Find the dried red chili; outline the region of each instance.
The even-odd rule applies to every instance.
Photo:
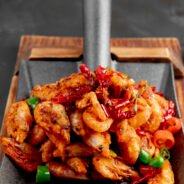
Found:
[[[111,117],[113,117],[115,119],[128,119],[134,116],[136,114],[132,111],[123,111],[122,109],[119,109],[115,110],[111,110],[110,113]]]
[[[156,172],[159,170],[148,165],[141,165],[140,168],[140,173],[144,176],[140,178],[138,178],[138,179],[133,181],[132,184],[138,184],[148,180],[148,179],[153,177],[156,173]]]
[[[137,128],[136,133],[141,137],[142,137],[146,135],[146,132],[144,130],[138,129]]]
[[[129,100],[119,99],[109,99],[108,103],[110,104],[111,108],[117,109],[121,107],[123,107],[131,103],[130,102]]]
[[[85,85],[87,86],[83,86],[72,89],[73,88],[69,89],[69,91],[68,92],[63,94],[61,93],[60,93],[55,97],[51,100],[57,103],[65,103],[72,102],[82,97],[82,95],[90,91],[92,87],[88,85],[89,86]]]
[[[79,68],[80,68],[81,73],[87,78],[91,77],[91,72],[88,66],[84,64],[81,64]]]
[[[164,114],[162,122],[163,123],[168,119],[174,116],[175,114],[175,105],[173,101],[171,101],[173,100],[169,101],[169,107],[165,114]]]
[[[110,114],[109,114],[107,109],[102,103],[101,106],[104,112],[108,119],[110,116]]]
[[[97,70],[94,71],[96,76],[96,80],[99,84],[100,86],[105,87],[109,87],[111,83],[110,80],[109,76],[106,74],[106,69],[101,66],[98,66]]]

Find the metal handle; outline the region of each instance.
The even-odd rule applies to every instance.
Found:
[[[84,61],[93,71],[99,65],[103,65],[101,66],[105,67],[110,65],[111,58],[110,57],[110,36],[111,14],[111,0],[83,0],[84,22]]]

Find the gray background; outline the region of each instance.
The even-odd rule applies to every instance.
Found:
[[[10,81],[14,68],[19,41],[21,35],[26,34],[65,36],[82,36],[82,0],[0,0],[0,105],[1,103],[0,112],[0,122],[1,122],[7,97]],[[184,44],[184,0],[112,0],[112,24],[111,33],[112,37],[177,37],[180,41],[183,48]]]

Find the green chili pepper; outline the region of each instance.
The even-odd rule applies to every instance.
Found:
[[[170,157],[170,153],[169,150],[165,148],[161,148],[160,150],[160,154],[164,159],[168,159],[169,161]]]
[[[50,181],[50,172],[48,166],[38,166],[37,170],[36,179],[36,183],[42,183]]]
[[[150,161],[149,165],[152,167],[157,168],[161,168],[164,162],[164,158],[160,155],[157,156],[156,156]]]
[[[112,150],[110,150],[110,153],[112,157],[117,157],[117,154]]]
[[[144,164],[148,164],[151,160],[151,154],[143,149],[141,149],[139,156],[139,160]]]
[[[36,106],[39,102],[39,99],[36,97],[31,97],[33,98],[28,98],[26,101],[29,106],[34,110]]]

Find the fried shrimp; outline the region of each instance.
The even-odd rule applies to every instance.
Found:
[[[65,152],[64,156],[69,157],[83,157],[92,156],[94,152],[92,148],[84,144],[79,142],[79,143],[70,144],[70,145],[65,148]]]
[[[21,167],[25,170],[29,172],[32,172],[36,170],[38,165],[39,166],[42,162],[41,157],[39,150],[38,150],[29,144],[27,143],[20,143],[20,144],[16,142],[10,138],[1,138],[1,142],[4,147],[4,152],[9,156]]]
[[[138,175],[138,173],[133,170],[132,169],[132,168],[121,161],[117,159],[112,158],[108,158],[100,156],[97,156],[93,157],[93,164],[95,168],[100,174],[106,178],[108,178],[112,180],[122,180],[124,178],[133,177],[137,177]]]
[[[86,165],[83,159],[78,157],[71,157],[73,158],[69,158],[65,161],[68,166],[76,172],[82,174],[86,174],[87,172]]]
[[[85,107],[92,106],[93,108],[94,114],[102,120],[106,120],[107,118],[99,102],[95,93],[96,92],[92,92],[84,94],[82,100],[77,101],[76,104],[77,108],[82,109],[87,108]]]
[[[129,125],[127,120],[122,120],[124,121],[119,122],[117,126],[116,132],[117,138],[121,153],[121,156],[125,159],[127,163],[131,165],[134,164],[137,160],[139,156],[141,145],[140,138],[136,133],[135,129]]]
[[[67,166],[61,163],[56,162],[52,161],[48,163],[48,166],[51,173],[55,176],[59,178],[63,178],[70,179],[70,178],[74,179],[87,180],[88,178],[85,174],[81,174],[77,173]]]
[[[47,162],[50,161],[53,156],[53,152],[55,149],[55,145],[49,140],[48,140],[44,142],[41,146],[40,150],[42,155],[40,156],[42,156],[42,160],[43,162]]]
[[[46,139],[46,135],[43,128],[38,125],[34,125],[34,126],[31,130],[28,137],[28,143],[30,143],[32,145],[37,145],[41,143]]]
[[[146,123],[142,125],[142,128],[145,130],[153,133],[154,132],[158,129],[162,120],[163,116],[162,110],[158,102],[157,103],[157,99],[156,101],[153,94],[152,98],[148,99],[147,98],[147,103],[150,105],[151,109],[151,115],[147,122]]]
[[[111,126],[113,122],[113,119],[109,118],[104,119],[106,120],[101,120],[100,117],[96,117],[95,112],[94,114],[94,109],[92,107],[88,107],[83,113],[83,119],[86,125],[93,130],[97,132],[104,132],[108,130]]]
[[[84,124],[82,116],[82,112],[77,110],[78,111],[76,111],[71,114],[70,115],[70,121],[72,129],[77,135],[84,136],[86,133],[86,131],[84,127]]]
[[[95,93],[96,92],[89,92],[91,93],[86,93],[80,101],[79,99],[76,103],[77,108],[81,109],[85,109],[83,113],[83,120],[86,125],[93,130],[99,132],[104,132],[108,130],[113,122],[113,119],[107,117],[100,104]]]
[[[152,157],[155,153],[156,148],[155,147],[152,141],[152,138],[150,134],[148,133],[145,134],[145,135],[141,137],[141,148],[145,150],[150,153],[150,154]]]
[[[106,132],[102,133],[96,132],[90,132],[92,133],[88,133],[83,139],[86,144],[94,149],[98,152],[102,154],[104,156],[109,157],[110,155],[110,151],[109,147],[111,143],[111,141],[110,134]]]
[[[148,181],[148,184],[174,184],[174,176],[171,166],[170,162],[167,160],[165,160],[163,165],[159,172],[152,178],[151,177]]]
[[[136,115],[128,120],[130,125],[134,128],[136,129],[140,127],[146,123],[150,117],[151,116],[151,112],[152,112],[150,107],[146,101],[143,97],[139,97],[141,98],[138,98],[137,103],[137,111]]]
[[[41,102],[42,101],[50,101],[55,99],[58,95],[63,94],[60,96],[65,97],[67,98],[63,99],[61,100],[64,100],[60,102],[66,102],[69,100],[68,97],[77,93],[76,89],[83,89],[84,91],[85,92],[81,91],[77,94],[85,94],[83,93],[90,91],[91,89],[89,80],[85,78],[82,74],[76,73],[77,74],[73,74],[68,77],[63,78],[58,81],[55,83],[40,85],[35,86],[32,91],[31,94],[31,95],[39,98]]]
[[[36,123],[40,125],[43,129],[49,132],[53,132],[53,134],[60,135],[64,142],[68,143],[70,142],[70,124],[69,119],[65,110],[64,106],[60,104],[56,104],[52,102],[48,101],[44,101],[46,102],[42,102],[37,105],[34,111],[34,115]]]
[[[25,101],[21,101],[19,102],[13,103],[10,108],[6,116],[5,123],[7,127],[7,133],[9,137],[11,137],[15,138],[16,141],[22,144],[28,135],[28,133],[32,124],[33,119],[30,111],[29,107]]]

